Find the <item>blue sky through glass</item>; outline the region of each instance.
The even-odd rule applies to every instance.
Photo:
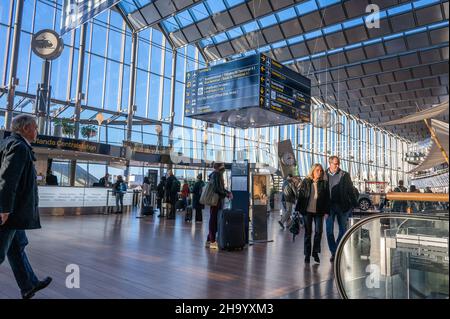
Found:
[[[290,45],[322,36],[324,34],[332,34],[332,33],[351,28],[364,24],[364,18],[366,16],[359,17],[329,26],[322,29],[311,31],[302,35],[286,39],[286,45]],[[415,2],[401,5],[386,10],[380,11],[380,18],[384,19],[391,16],[402,14],[407,10],[411,11],[413,9],[416,2],[420,2],[422,8],[425,1],[420,0]],[[314,6],[315,0],[311,0],[296,6],[297,10],[300,5],[309,12],[308,10],[314,8],[318,9],[316,4]],[[260,30],[260,19],[247,24],[253,26],[249,30],[253,31]],[[219,41],[227,41],[233,38],[223,33],[226,37],[216,37],[215,44],[221,43]],[[325,1],[321,2],[321,6],[335,4],[335,1]],[[276,48],[273,43],[270,46],[272,50],[281,47],[280,42],[276,42]],[[437,0],[426,0],[427,5],[433,5]],[[397,38],[403,35],[396,34],[387,39]],[[379,39],[370,39],[369,41],[373,43],[380,41]],[[208,43],[207,41],[202,41],[201,45]],[[244,32],[251,32],[245,30],[245,24],[243,27]],[[351,46],[359,46],[359,44],[351,44]],[[415,30],[407,30],[410,32],[415,32]],[[241,56],[244,54],[238,54],[235,56]],[[268,17],[276,16],[274,14]],[[391,13],[387,14],[389,10]],[[258,29],[255,29],[256,25]],[[438,25],[433,27],[439,27]]]

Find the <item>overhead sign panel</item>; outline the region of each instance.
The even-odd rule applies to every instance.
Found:
[[[288,124],[299,122],[309,122],[310,118],[311,88],[311,83],[309,79],[284,66],[280,63],[263,54],[259,54],[222,64],[189,72],[186,75],[185,108],[185,116],[196,118],[209,122],[214,122],[234,127],[246,128]]]
[[[76,28],[94,17],[109,8],[121,1],[122,0],[64,0],[64,2],[61,19],[61,35],[62,35]]]
[[[125,157],[125,148],[109,144],[99,143],[83,140],[61,137],[52,136],[44,135],[38,135],[36,141],[30,144],[34,147],[45,147],[51,149],[57,149],[71,151],[83,152],[87,153],[105,155],[117,157]],[[0,140],[5,138],[11,135],[11,131],[0,131]]]

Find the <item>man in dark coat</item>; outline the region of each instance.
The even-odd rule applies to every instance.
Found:
[[[202,193],[202,190],[205,185],[202,178],[202,174],[197,175],[197,180],[193,187],[193,207],[195,210],[195,221],[198,222],[202,222],[202,212],[203,206],[200,202],[200,198]]]
[[[158,216],[158,217],[162,217],[162,202],[164,198],[165,190],[166,177],[164,176],[162,176],[160,182],[157,186],[157,207],[160,213]]]
[[[107,172],[104,177],[100,178],[98,184],[101,187],[110,187],[109,176],[110,176]]]
[[[49,170],[46,177],[46,184],[49,186],[58,186],[58,183],[57,176],[55,176],[51,170]]]
[[[336,156],[331,156],[329,159],[329,166],[323,178],[328,181],[330,196],[330,211],[328,216],[326,219],[326,229],[328,245],[332,256],[331,257],[330,261],[334,262],[335,253],[340,241],[347,230],[348,222],[352,209],[358,205],[354,190],[352,181],[349,173],[340,169],[340,159]],[[339,226],[339,231],[337,239],[335,239],[334,230],[334,225],[336,218]]]
[[[180,190],[180,183],[174,175],[171,169],[167,173],[168,177],[165,186],[165,201],[170,204],[170,210],[168,214],[167,219],[175,219],[176,208],[175,205],[178,199],[178,193]]]
[[[0,265],[7,257],[23,298],[28,299],[33,297],[36,292],[48,286],[53,278],[47,277],[40,282],[35,275],[25,252],[25,247],[28,243],[25,230],[41,228],[38,207],[38,191],[36,173],[34,165],[35,157],[30,143],[35,142],[37,135],[37,125],[33,116],[23,114],[15,117],[12,122],[12,134],[2,141],[0,148]]]

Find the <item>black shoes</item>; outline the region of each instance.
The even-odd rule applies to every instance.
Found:
[[[316,263],[320,263],[320,260],[318,254],[314,254],[313,257],[313,258]]]
[[[330,262],[334,262],[335,258],[335,257],[333,254],[331,258],[330,257]]]
[[[284,231],[285,227],[281,221],[278,221],[278,222],[280,226]]]
[[[36,286],[29,291],[23,294],[22,293],[22,298],[25,299],[30,299],[34,296],[36,292],[45,288],[52,282],[52,278],[51,277],[47,277],[43,280],[38,282]]]
[[[304,262],[306,263],[304,264],[309,264],[310,262],[310,257],[308,256],[306,256]]]

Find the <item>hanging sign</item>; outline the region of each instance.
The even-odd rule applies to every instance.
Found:
[[[99,14],[121,1],[122,0],[64,0],[64,4],[62,12],[61,25],[61,33],[62,35],[78,27],[88,21],[92,19]]]

